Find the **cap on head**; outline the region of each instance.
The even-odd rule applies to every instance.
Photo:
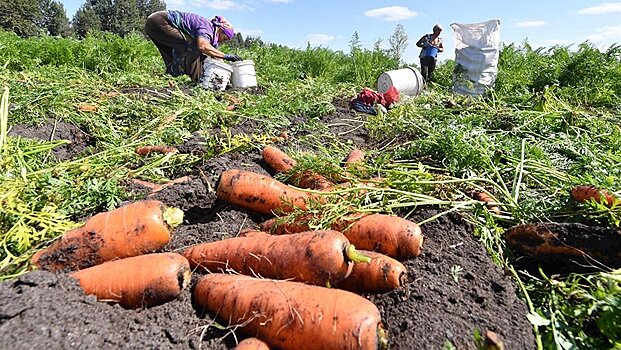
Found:
[[[211,21],[213,25],[220,28],[223,33],[229,38],[227,39],[231,39],[234,37],[235,33],[233,26],[222,16],[216,16]]]
[[[442,27],[440,24],[435,24],[433,28],[434,31],[442,31],[443,28]]]

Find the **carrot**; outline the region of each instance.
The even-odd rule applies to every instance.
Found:
[[[279,173],[287,173],[297,165],[297,161],[289,156],[287,154],[276,147],[272,146],[266,146],[262,151],[262,157],[265,162],[275,171]]]
[[[139,147],[136,149],[136,153],[141,156],[144,156],[150,154],[148,153],[156,152],[164,154],[173,153],[178,153],[178,149],[174,147],[165,145],[156,145],[152,146],[143,146]]]
[[[354,292],[365,292],[380,293],[389,291],[403,286],[407,281],[407,271],[404,265],[394,259],[382,254],[370,251],[358,251],[372,260],[368,263],[362,263],[354,264],[351,274],[337,285],[338,288]]]
[[[416,223],[399,217],[381,214],[354,213],[343,217],[330,225],[332,229],[342,232],[350,242],[360,249],[375,251],[397,259],[404,259],[420,256],[423,240],[421,229]],[[262,230],[277,234],[289,234],[308,229],[308,220],[313,217],[309,215],[298,219],[291,224],[279,223],[278,219],[267,220],[259,225]]]
[[[474,198],[475,199],[480,201],[485,202],[486,205],[489,211],[494,213],[498,215],[500,215],[501,211],[499,206],[493,205],[489,203],[493,203],[497,202],[487,193],[482,191],[475,193]]]
[[[149,197],[173,185],[182,183],[187,182],[191,180],[191,176],[182,176],[184,177],[177,178],[169,181],[163,184],[157,184],[137,179],[133,179],[132,182],[138,185],[149,188],[152,191],[146,196]]]
[[[598,189],[597,187],[590,185],[580,185],[573,188],[570,193],[572,199],[579,203],[583,203],[592,199],[601,204],[603,199],[605,204],[609,207],[613,206],[617,200],[617,198],[604,189]]]
[[[297,164],[298,162],[276,147],[272,146],[266,146],[262,151],[262,156],[264,160],[271,168],[280,173],[290,173]],[[300,187],[321,190],[333,185],[333,183],[328,180],[323,176],[307,169],[305,172],[291,175],[291,180]]]
[[[231,269],[246,275],[258,275],[266,278],[281,279],[290,279],[311,284],[322,285],[333,285],[346,277],[351,270],[351,263],[359,261],[371,261],[367,257],[359,255],[342,233],[332,230],[306,232],[293,235],[277,236],[258,231],[246,231],[243,236],[213,242],[198,244],[187,249],[183,254],[190,262],[192,268],[200,267],[204,271],[215,272],[222,270]]]
[[[187,259],[177,253],[154,253],[111,261],[71,273],[70,276],[78,280],[86,295],[94,295],[101,300],[116,302],[124,307],[129,308],[157,305],[175,299],[187,286],[190,280],[191,272]]]
[[[32,258],[32,263],[38,268],[53,271],[81,269],[100,264],[106,261],[133,256],[155,251],[162,248],[169,242],[171,235],[171,229],[182,223],[183,213],[180,209],[166,207],[162,202],[153,200],[146,200],[132,203],[111,211],[100,213],[90,218],[80,227],[66,232],[50,246],[36,253]]]
[[[286,185],[268,176],[255,173],[234,169],[224,171],[219,178],[216,193],[218,198],[238,206],[264,214],[269,214],[275,211],[289,212],[296,208],[306,210],[308,201],[317,199],[318,197],[311,194]]]
[[[360,249],[375,251],[397,259],[416,257],[420,255],[423,241],[423,236],[420,227],[414,222],[395,216],[380,214],[374,214],[365,216],[358,220],[347,229],[342,230],[345,236],[355,245]]]
[[[96,112],[98,108],[96,107],[98,106],[87,104],[79,104],[78,103],[77,108],[79,111],[88,112]]]
[[[253,338],[248,338],[240,342],[234,349],[235,350],[270,350],[269,346],[264,342],[261,340],[257,338],[251,337]]]
[[[346,168],[354,165],[357,163],[362,163],[364,160],[365,155],[364,151],[360,150],[361,149],[354,148],[348,155],[344,161],[344,165]]]
[[[237,324],[247,334],[258,337],[273,347],[285,350],[290,349],[384,349],[388,347],[387,335],[382,326],[380,312],[374,304],[361,296],[342,290],[307,285],[295,282],[260,279],[244,276],[220,274],[205,275],[197,284],[193,293],[194,299],[198,304],[221,319]]]

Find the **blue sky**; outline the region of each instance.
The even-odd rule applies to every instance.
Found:
[[[500,38],[503,43],[521,43],[526,40],[535,47],[544,46],[578,44],[588,40],[603,49],[614,43],[621,43],[621,2],[579,0],[553,1],[541,0],[537,1],[523,0],[518,2],[500,1],[496,2],[475,0],[467,1],[442,1],[294,0],[167,0],[167,8],[194,12],[210,18],[217,14],[223,15],[243,34],[259,36],[265,41],[304,49],[308,44],[349,52],[349,43],[356,30],[364,47],[370,49],[378,39],[382,39],[385,46],[389,47],[388,40],[398,24],[403,25],[410,42],[403,58],[407,63],[418,62],[418,50],[414,43],[424,34],[430,32],[435,22],[445,27],[442,35],[446,49],[445,53],[439,55],[439,59],[454,58],[454,41],[450,23],[472,23],[495,19],[501,19]],[[61,0],[70,20],[84,0]]]

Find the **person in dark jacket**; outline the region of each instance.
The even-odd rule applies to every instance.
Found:
[[[208,56],[214,58],[233,62],[242,60],[238,55],[226,54],[218,49],[219,43],[233,38],[235,34],[233,26],[222,16],[216,16],[210,20],[194,13],[171,10],[155,12],[146,19],[145,32],[157,47],[164,61],[167,73],[173,76],[187,74],[194,82],[198,82],[202,74],[203,66],[203,59]]]
[[[421,48],[421,52],[419,56],[421,67],[421,73],[426,83],[427,82],[433,82],[433,73],[435,69],[437,60],[437,54],[444,51],[443,43],[440,35],[442,31],[442,25],[436,24],[433,28],[433,33],[423,35],[416,44],[416,46]]]

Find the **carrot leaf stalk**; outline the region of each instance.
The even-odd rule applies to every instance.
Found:
[[[371,262],[371,258],[367,256],[356,250],[354,245],[350,244],[346,249],[346,254],[350,261],[352,261],[358,263],[362,262],[366,263],[370,263]]]
[[[378,344],[378,348],[384,350],[388,349],[388,344],[389,346],[388,339],[388,332],[379,324],[377,330]]]
[[[168,207],[163,211],[162,216],[163,220],[172,228],[174,228],[180,225],[183,221],[184,213],[181,209],[173,207]]]

